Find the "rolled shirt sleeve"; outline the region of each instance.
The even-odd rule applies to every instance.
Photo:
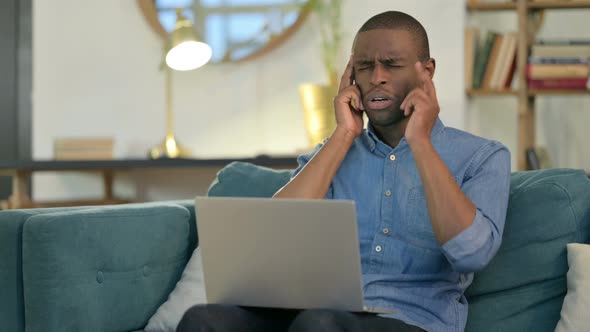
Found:
[[[510,153],[505,147],[496,142],[491,142],[479,149],[467,171],[461,188],[464,193],[476,206],[476,213],[472,224],[442,246],[443,252],[455,271],[463,273],[475,272],[484,268],[494,256],[500,247],[508,203],[510,180]]]
[[[302,154],[297,158],[298,166],[293,173],[292,172],[291,179],[292,179],[300,173],[300,172],[307,164],[318,152],[328,140],[328,138],[326,138],[323,143],[319,144],[310,152],[306,154]],[[326,194],[325,199],[332,199],[333,197],[333,188],[332,184],[331,184]]]

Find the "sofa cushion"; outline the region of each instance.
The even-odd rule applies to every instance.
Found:
[[[193,199],[189,200],[178,200],[162,202],[163,203],[172,204],[176,204],[185,207],[190,214],[189,219],[189,247],[187,253],[187,257],[191,256],[193,252],[196,248],[198,244],[198,237],[196,225],[195,203]]]
[[[560,311],[566,291],[566,279],[567,267],[566,244],[573,242],[587,242],[590,232],[590,181],[582,170],[553,169],[540,171],[512,173],[511,188],[506,223],[503,236],[503,242],[496,256],[485,269],[475,275],[474,281],[466,293],[469,303],[469,311],[467,331],[554,331],[560,316]]]
[[[568,289],[561,312],[561,317],[556,328],[555,332],[574,332],[587,330],[590,325],[590,317],[588,314],[588,308],[590,308],[590,245],[584,244],[572,243],[567,245],[569,269],[567,275],[567,281]]]
[[[219,171],[215,180],[210,187],[208,193],[209,196],[223,196],[246,197],[272,197],[276,191],[277,191],[288,182],[293,170],[274,170],[270,168],[255,165],[250,163],[240,162],[233,162]]]
[[[189,228],[189,212],[179,205],[163,204],[145,204],[94,208],[90,209],[43,214],[30,217],[24,224],[22,238],[22,260],[26,325],[27,331],[116,331],[142,329],[149,318],[172,290],[181,273],[187,260]]]
[[[32,216],[45,213],[53,213],[63,211],[71,211],[83,209],[87,209],[90,207],[70,207],[66,208],[29,209],[0,211],[0,295],[0,322],[2,322],[2,330],[18,332],[24,331],[24,309],[22,275],[22,231],[25,221]]]

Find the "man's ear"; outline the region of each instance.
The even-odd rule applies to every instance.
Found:
[[[434,58],[429,58],[426,62],[424,67],[426,71],[428,71],[430,78],[433,79],[435,71],[436,66],[436,62]]]

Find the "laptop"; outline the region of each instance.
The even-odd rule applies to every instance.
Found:
[[[197,224],[202,260],[204,283],[208,303],[275,308],[298,309],[332,309],[355,312],[394,313],[388,309],[369,308],[364,305],[359,244],[354,201],[340,200],[309,200],[250,198],[197,197],[195,201]]]

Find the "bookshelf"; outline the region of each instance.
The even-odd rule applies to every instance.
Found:
[[[590,8],[590,0],[570,0],[568,1],[537,1],[528,3],[528,8],[533,9],[573,9]],[[509,10],[513,10],[517,9],[517,2],[495,3],[483,3],[471,1],[467,5],[467,9],[470,11],[488,11]]]
[[[488,3],[475,0],[467,0],[466,8],[468,12],[514,11],[517,16],[517,27],[516,68],[514,73],[519,83],[517,89],[501,89],[495,90],[466,88],[467,97],[494,96],[514,96],[518,99],[517,115],[517,164],[518,170],[527,170],[526,150],[535,146],[535,96],[553,96],[557,95],[572,96],[590,95],[590,90],[575,90],[555,89],[547,90],[529,89],[527,82],[527,67],[528,59],[531,49],[531,41],[535,38],[534,33],[530,29],[533,13],[545,10],[558,9],[590,9],[590,0],[550,0],[544,1],[518,0],[502,2]]]

